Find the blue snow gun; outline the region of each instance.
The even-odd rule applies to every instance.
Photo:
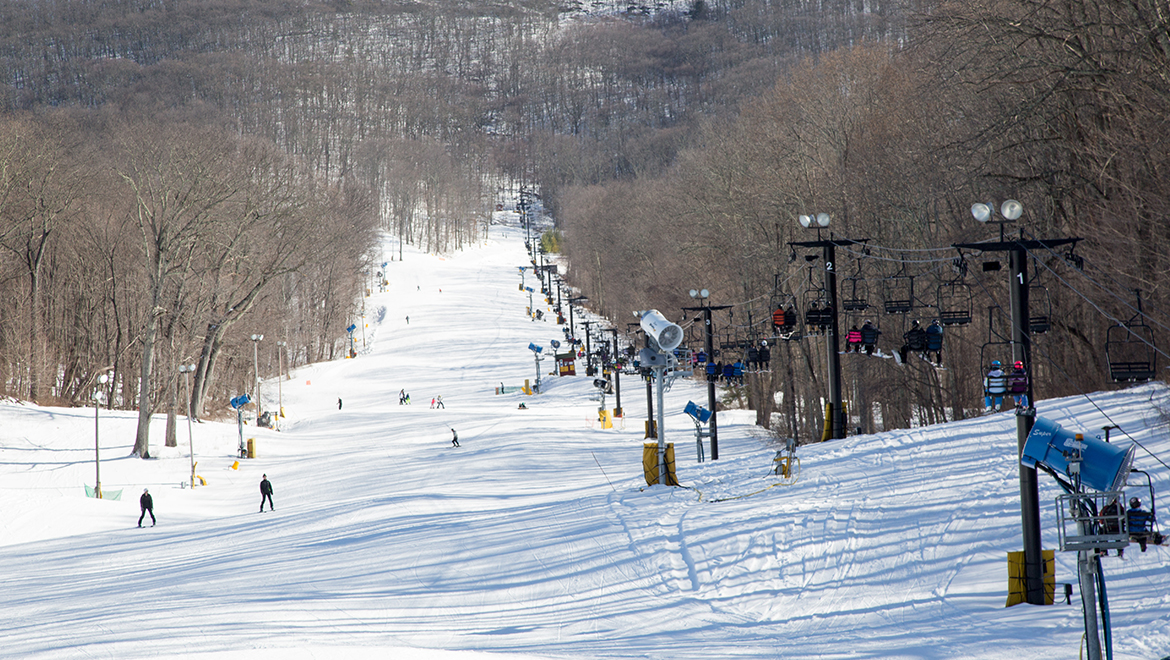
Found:
[[[1080,478],[1083,485],[1103,492],[1121,490],[1125,485],[1135,455],[1136,445],[1131,445],[1127,448],[1105,442],[1097,438],[1085,436],[1078,440],[1075,433],[1063,429],[1061,425],[1045,418],[1037,417],[1033,427],[1026,439],[1020,460],[1022,465],[1032,468],[1043,466],[1060,475],[1071,475],[1069,464],[1075,461],[1078,451],[1080,459]]]
[[[230,401],[230,404],[232,408],[237,410],[247,404],[251,401],[249,394],[243,394],[232,398]]]

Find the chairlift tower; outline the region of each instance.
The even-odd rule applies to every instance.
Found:
[[[831,233],[827,240],[822,240],[819,232],[830,224],[831,219],[828,213],[821,213],[814,215],[799,215],[798,220],[805,229],[816,226],[819,240],[806,242],[789,242],[789,247],[822,248],[824,261],[824,287],[829,297],[829,304],[831,308],[829,323],[825,330],[830,406],[827,417],[829,422],[829,438],[834,439],[846,438],[847,422],[842,400],[839,351],[838,305],[835,247],[840,246],[845,247],[865,243],[870,239],[835,239]]]
[[[620,377],[621,369],[617,367],[618,352],[617,327],[607,329],[608,332],[612,333],[612,360],[614,364],[612,369],[615,397],[614,417],[623,417],[620,396]]]
[[[704,315],[704,349],[709,362],[714,361],[713,340],[714,328],[713,326],[711,312],[730,308],[730,305],[713,306],[708,303],[709,292],[706,288],[697,290],[692,288],[689,292],[690,297],[697,299],[702,303],[700,307],[683,307],[684,311],[701,311]],[[711,412],[709,423],[709,434],[712,460],[718,460],[717,404],[714,379],[708,376],[707,382],[708,392],[708,406]]]
[[[1029,323],[1027,258],[1029,251],[1046,250],[1065,245],[1075,245],[1081,238],[1037,239],[1024,240],[1022,228],[1017,239],[1005,237],[1004,225],[1017,219],[1022,215],[1023,207],[1020,202],[1010,199],[1003,202],[999,210],[1003,220],[994,220],[995,209],[993,204],[977,203],[971,206],[972,215],[981,223],[999,225],[999,241],[953,244],[953,248],[991,252],[1005,252],[1009,254],[1010,272],[1012,343],[1013,360],[1032,366]],[[1022,532],[1025,562],[1026,602],[1042,606],[1045,602],[1038,488],[1036,469],[1021,465],[1019,476]],[[1017,448],[1021,455],[1034,422],[1034,409],[1017,412]],[[1027,401],[1034,406],[1034,368],[1027,382]]]

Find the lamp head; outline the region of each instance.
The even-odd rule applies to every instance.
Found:
[[[1001,206],[1001,215],[1008,220],[1016,220],[1022,215],[1023,207],[1021,203],[1013,199],[1007,199]]]
[[[971,206],[971,212],[976,220],[982,223],[986,223],[991,219],[993,207],[991,205],[982,203],[976,203]]]
[[[816,217],[816,222],[819,227],[827,227],[830,223],[830,218],[829,214],[825,213],[819,213]]]
[[[813,221],[812,217],[808,215],[802,214],[798,216],[798,220],[802,227],[806,228],[810,227]]]

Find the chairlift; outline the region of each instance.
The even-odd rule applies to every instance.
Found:
[[[809,284],[802,297],[802,308],[804,312],[805,325],[808,329],[808,334],[823,334],[825,330],[832,323],[833,313],[827,292],[823,286],[814,284],[812,276],[813,271],[810,265],[809,272]]]
[[[939,285],[937,296],[938,320],[944,326],[963,326],[972,323],[972,311],[973,295],[971,287],[959,277]]]
[[[868,286],[865,279],[861,277],[861,262],[857,259],[857,272],[853,275],[844,279],[841,285],[841,294],[840,303],[843,310],[849,312],[860,312],[868,309]]]
[[[795,295],[780,290],[780,276],[778,273],[775,277],[775,284],[769,307],[772,311],[772,323],[773,337],[785,340],[799,339],[798,326],[798,316],[796,310],[797,301]]]
[[[908,314],[914,310],[914,277],[905,272],[905,263],[903,262],[897,274],[887,277],[883,280],[884,286],[884,309],[887,314]]]
[[[1051,322],[1052,306],[1050,292],[1045,286],[1034,284],[1029,286],[1028,298],[1029,302],[1029,331],[1033,334],[1045,334],[1051,329]]]
[[[1021,393],[1013,392],[1013,386],[1014,348],[1015,342],[996,332],[994,324],[995,314],[998,308],[993,306],[988,308],[988,332],[987,341],[980,347],[980,368],[983,375],[982,385],[985,398],[989,396],[991,401],[997,399],[1002,403]],[[985,376],[997,361],[1004,374],[1001,382],[993,382]],[[1025,364],[1023,370],[1025,378],[1030,378],[1032,371],[1029,365]]]
[[[1153,329],[1144,323],[1140,291],[1134,290],[1137,297],[1137,313],[1126,322],[1108,327],[1106,339],[1106,355],[1111,379],[1115,382],[1144,382],[1155,378],[1157,350],[1154,341]]]
[[[1155,493],[1151,477],[1148,472],[1131,468],[1126,485],[1126,501],[1118,504],[1124,506],[1135,498],[1144,504],[1148,505],[1148,511],[1139,507],[1138,513],[1131,513],[1132,508],[1126,510],[1127,518],[1127,529],[1131,540],[1140,544],[1142,551],[1146,550],[1147,544],[1162,545],[1165,541],[1165,537],[1161,534],[1157,519]],[[1134,475],[1142,475],[1136,479]]]

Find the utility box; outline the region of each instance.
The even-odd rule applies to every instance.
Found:
[[[255,438],[248,438],[246,441],[246,457],[250,459],[256,457],[255,444]]]

